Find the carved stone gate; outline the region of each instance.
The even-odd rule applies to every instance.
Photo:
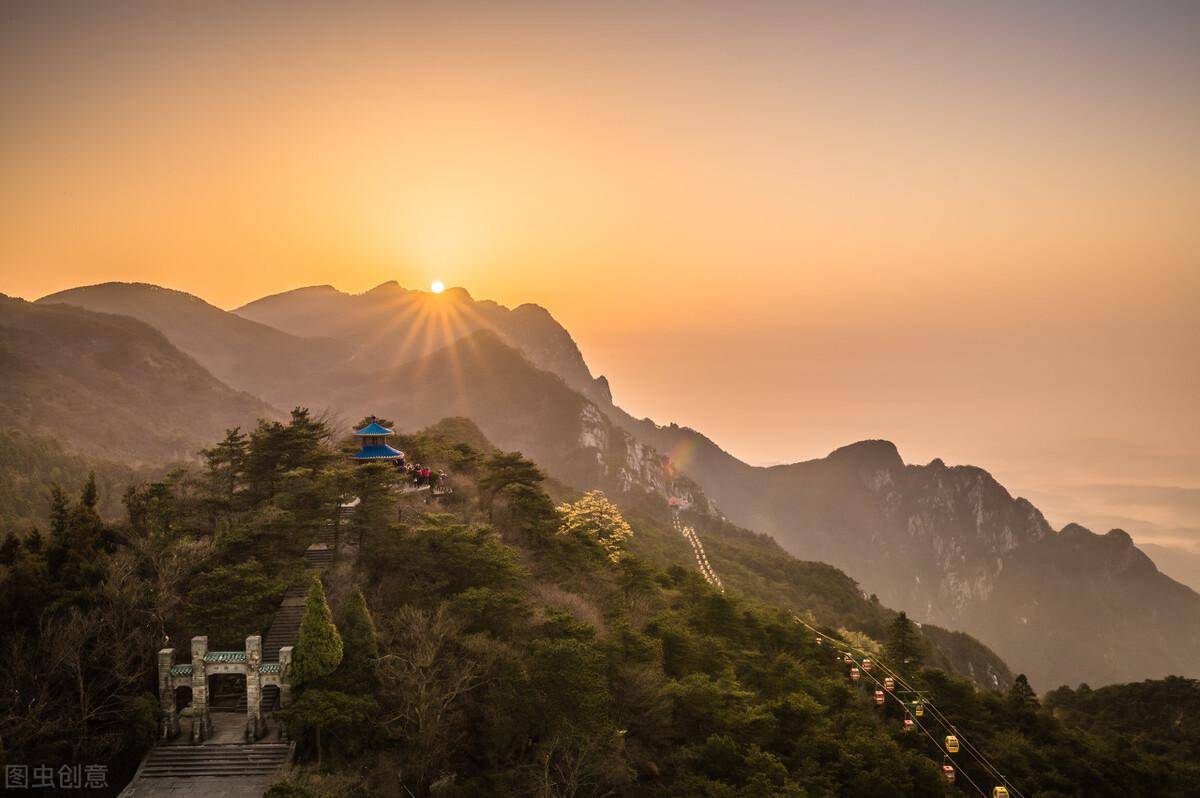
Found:
[[[246,638],[244,651],[209,651],[207,636],[193,637],[191,641],[191,662],[175,664],[175,649],[163,648],[158,653],[159,694],[162,717],[160,736],[163,741],[175,738],[181,732],[175,697],[177,688],[189,687],[192,694],[192,718],[191,743],[198,744],[210,736],[212,727],[209,700],[209,676],[221,674],[244,675],[246,696],[246,718],[245,737],[247,741],[257,740],[266,733],[262,710],[263,687],[274,686],[278,688],[281,706],[290,701],[290,688],[285,679],[292,662],[293,646],[280,647],[278,662],[262,662],[262,639],[260,635],[253,635]]]

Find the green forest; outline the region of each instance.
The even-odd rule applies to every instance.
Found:
[[[397,443],[411,459],[446,471],[453,492],[436,500],[397,492],[403,474],[388,464],[355,465],[345,455],[352,445],[307,411],[297,408],[288,420],[232,431],[203,451],[202,464],[156,476],[7,462],[29,476],[21,495],[44,495],[45,509],[11,504],[0,552],[0,749],[6,762],[111,762],[114,786],[128,779],[158,733],[155,651],[168,644],[183,652],[191,635],[208,635],[211,648],[239,648],[247,635],[263,632],[287,589],[302,585],[306,601],[287,704],[271,720],[285,725],[301,762],[293,777],[270,788],[269,796],[710,796],[714,798],[991,794],[995,776],[965,751],[953,785],[944,777],[943,735],[957,733],[1024,796],[1183,796],[1195,793],[1200,685],[1185,678],[1099,689],[1057,689],[1042,698],[981,645],[964,635],[918,626],[863,594],[840,570],[788,558],[769,540],[708,517],[689,515],[729,591],[723,594],[700,577],[661,497],[614,501],[557,483],[519,453],[496,451],[469,421],[452,418]],[[796,617],[886,663],[934,704],[953,729],[928,712],[922,730],[905,731],[906,712],[891,702],[877,706],[870,680],[851,681],[841,650],[816,638]],[[331,526],[342,544],[334,565],[320,574],[305,570],[303,551]],[[338,508],[352,496],[361,502],[344,522]]]

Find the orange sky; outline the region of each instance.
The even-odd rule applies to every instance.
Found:
[[[744,459],[769,463],[811,457],[863,436],[891,437],[911,461],[979,462],[1024,491],[1049,493],[1095,482],[1200,487],[1200,50],[1200,7],[1186,2],[876,3],[360,3],[351,12],[338,3],[5,3],[0,21],[0,291],[31,298],[80,283],[138,279],[190,291],[224,307],[295,286],[325,282],[360,291],[388,279],[423,287],[436,277],[507,304],[543,303],[573,332],[595,372],[609,375],[618,401],[636,413],[697,426]],[[1192,524],[1200,545],[1200,519],[1149,522],[1143,540]]]

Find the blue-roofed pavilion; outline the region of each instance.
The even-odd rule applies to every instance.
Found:
[[[356,461],[396,461],[403,460],[404,453],[387,444],[386,438],[394,434],[393,430],[381,425],[373,415],[367,424],[359,430],[355,431],[354,435],[360,438],[361,450],[352,456]]]
[[[393,435],[395,431],[383,426],[376,421],[371,421],[368,425],[353,433],[357,436],[370,437],[384,437]]]

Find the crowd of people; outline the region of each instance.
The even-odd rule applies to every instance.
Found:
[[[428,486],[435,489],[446,481],[447,475],[444,470],[434,471],[430,468],[419,463],[406,463],[402,468],[410,484],[415,487],[421,487]]]

